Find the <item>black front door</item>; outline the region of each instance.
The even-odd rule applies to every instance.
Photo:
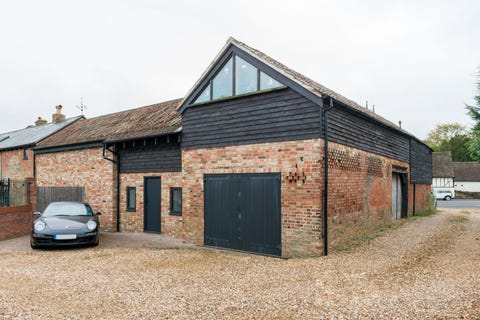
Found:
[[[160,233],[161,231],[161,177],[145,177],[144,180],[144,230],[150,232]]]

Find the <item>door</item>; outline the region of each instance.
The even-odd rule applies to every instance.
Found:
[[[400,219],[402,214],[402,185],[400,175],[399,173],[393,173],[392,176],[392,221],[394,221]]]
[[[144,231],[150,232],[161,233],[161,177],[145,177],[144,180]]]
[[[205,175],[204,182],[204,241],[207,245],[272,255],[281,255],[281,221],[280,174],[220,174],[218,175]]]

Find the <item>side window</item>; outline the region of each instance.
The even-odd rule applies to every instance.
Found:
[[[178,187],[174,188],[170,188],[170,214],[175,215],[181,215],[182,213],[182,188],[176,188]]]
[[[136,187],[127,187],[127,211],[136,211]]]
[[[23,151],[23,158],[24,160],[28,160],[28,148],[24,148]]]

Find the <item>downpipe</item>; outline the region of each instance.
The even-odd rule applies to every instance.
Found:
[[[113,163],[116,165],[117,180],[116,182],[117,186],[116,203],[116,231],[120,233],[120,165],[119,167],[120,158],[119,154],[112,150],[107,148],[106,144],[103,144],[103,157],[104,159]],[[109,151],[117,157],[117,160],[112,159],[107,157],[106,153],[107,149]]]
[[[322,114],[324,137],[324,179],[323,202],[323,240],[324,256],[328,256],[328,208],[329,172],[329,168],[328,166],[329,162],[328,139],[328,113],[333,107],[333,98],[325,95],[323,99],[328,101],[328,106],[326,107],[324,103],[322,109]]]

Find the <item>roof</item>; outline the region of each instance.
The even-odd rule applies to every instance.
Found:
[[[455,176],[455,180],[458,181],[463,181],[480,182],[480,163],[476,162],[453,162],[453,169]]]
[[[176,110],[180,99],[165,102],[129,110],[88,119],[81,120],[43,141],[37,145],[36,149],[58,147],[83,144],[97,142],[105,143],[110,142],[124,141],[153,136],[158,136],[177,132],[181,127],[181,117],[177,115]]]
[[[51,135],[70,125],[83,117],[84,116],[77,116],[60,121],[54,122],[48,124],[37,126],[27,127],[27,128],[5,133],[0,134],[0,150],[12,149],[21,147],[32,146]]]
[[[230,37],[225,45],[196,83],[190,90],[179,105],[179,110],[186,101],[195,90],[205,79],[221,58],[232,46],[236,47],[264,63],[281,74],[320,98],[324,98],[325,95],[331,97],[338,102],[388,127],[411,137],[424,144],[423,142],[408,132],[374,112],[343,96],[307,77],[295,71],[260,51],[249,46],[242,42]]]
[[[432,155],[432,177],[441,177],[452,178],[455,176],[452,163],[452,157],[450,152],[434,152]]]

